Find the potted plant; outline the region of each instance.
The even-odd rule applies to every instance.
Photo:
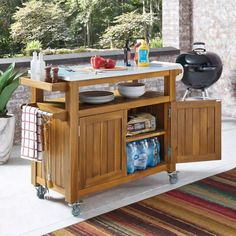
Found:
[[[6,163],[9,159],[12,148],[14,135],[15,125],[15,118],[12,114],[8,114],[7,108],[7,104],[11,97],[12,93],[16,90],[19,85],[19,77],[23,74],[17,73],[19,72],[14,72],[15,65],[14,63],[9,66],[5,72],[0,71],[0,164],[2,164]]]

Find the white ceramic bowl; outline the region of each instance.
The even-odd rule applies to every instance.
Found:
[[[145,92],[145,84],[141,83],[136,83],[128,82],[126,83],[122,83],[118,84],[118,90],[120,94],[121,95],[128,98],[136,98],[142,96]]]

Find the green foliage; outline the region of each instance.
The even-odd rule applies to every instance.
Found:
[[[6,54],[11,54],[11,55],[19,50],[19,46],[13,43],[13,41],[10,32],[10,26],[12,22],[12,15],[15,11],[17,6],[20,6],[22,1],[20,0],[1,0],[0,3],[0,57],[2,57]]]
[[[16,90],[19,85],[19,77],[23,74],[17,73],[19,72],[14,72],[15,64],[11,64],[5,72],[1,74],[0,79],[0,117],[6,117],[7,113],[7,111],[6,106],[11,97],[12,93]]]
[[[11,26],[11,31],[13,39],[17,42],[22,42],[25,44],[30,41],[35,40],[39,40],[44,47],[50,46],[51,47],[57,47],[65,44],[65,42],[69,40],[68,36],[68,32],[66,22],[66,15],[64,11],[56,4],[44,2],[41,0],[36,1],[32,0],[23,4],[23,8],[21,8],[15,13],[13,17],[15,21]]]
[[[157,37],[157,38],[151,40],[150,47],[153,48],[162,48],[163,47],[163,43],[161,38]]]
[[[42,51],[44,55],[62,54],[77,53],[86,52],[90,51],[90,50],[83,47],[78,48],[70,49],[66,48],[56,49],[52,49],[48,48]]]
[[[101,38],[100,44],[104,47],[115,47],[122,48],[124,45],[126,39],[130,39],[129,40],[134,42],[136,38],[146,38],[146,31],[151,22],[150,21],[151,16],[150,13],[140,14],[135,11],[132,12],[126,13],[124,13],[114,19],[113,23],[114,25],[108,28]]]
[[[32,55],[34,51],[39,52],[42,50],[42,44],[41,42],[37,40],[33,40],[33,41],[27,43],[26,47],[24,51],[24,54],[27,56],[32,56]]]
[[[22,52],[26,53],[23,49],[28,48],[27,43],[36,40],[42,42],[42,49],[49,48],[58,48],[62,50],[57,53],[64,53],[66,48],[89,47],[123,47],[125,38],[129,36],[131,41],[140,38],[154,39],[158,36],[161,31],[161,22],[162,0],[67,0],[0,0],[0,57],[11,56],[17,53]],[[51,55],[53,49],[45,51]],[[131,13],[135,11],[138,19]],[[30,49],[26,54],[32,54]],[[150,18],[145,19],[146,15]]]

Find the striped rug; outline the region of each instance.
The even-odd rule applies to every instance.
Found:
[[[236,236],[236,169],[228,171],[179,188],[168,192],[110,212],[93,218],[81,223],[75,224],[48,234],[52,236],[61,236],[84,235],[97,236],[114,235],[127,236],[131,235],[138,236],[144,236],[158,235],[162,236],[183,235],[197,235],[201,236],[216,235]]]

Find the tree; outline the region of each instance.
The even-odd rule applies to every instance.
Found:
[[[127,13],[125,13],[115,18],[114,22],[113,20],[114,25],[108,28],[104,34],[103,34],[101,39],[100,44],[105,47],[112,47],[114,46],[119,48],[124,46],[125,40],[128,39],[133,42],[138,38],[146,38],[146,31],[150,23],[151,16],[150,13],[146,13],[140,14],[135,11]]]
[[[20,5],[24,2],[20,0],[1,0],[0,9],[0,52],[0,56],[3,56],[5,54],[12,54],[14,53],[13,49],[19,48],[15,44],[13,47],[13,42],[10,33],[10,26],[12,22],[12,16],[15,11],[17,6],[22,6]]]
[[[42,0],[37,1],[35,0],[30,0],[32,1],[23,4],[23,7],[18,9],[18,11],[14,15],[15,24],[14,22],[11,27],[11,32],[13,39],[17,42],[21,42],[25,44],[30,41],[34,40],[38,40],[42,43],[44,47],[57,47],[64,46],[67,41],[69,40],[69,36],[66,23],[66,13],[56,4],[43,2]]]

